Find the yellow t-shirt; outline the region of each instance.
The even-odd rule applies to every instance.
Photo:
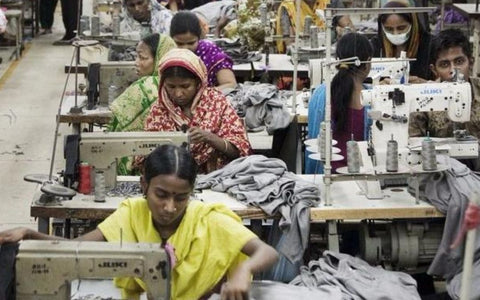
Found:
[[[241,223],[241,219],[225,206],[220,204],[205,204],[199,201],[190,201],[183,219],[176,231],[168,240],[175,250],[176,264],[172,271],[171,294],[171,299],[197,299],[215,287],[222,277],[235,269],[237,265],[247,258],[241,251],[245,243],[257,237]],[[120,227],[124,242],[133,242],[161,243],[161,239],[153,224],[150,210],[144,197],[124,200],[118,209],[98,226],[107,241],[120,241]],[[123,289],[123,294],[130,299],[134,299],[147,288],[140,279],[126,278],[115,280],[117,286]]]

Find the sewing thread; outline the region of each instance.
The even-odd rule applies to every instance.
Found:
[[[313,49],[319,48],[319,41],[318,37],[319,29],[318,27],[313,25],[314,26],[310,26],[309,33],[310,31],[310,47]]]
[[[120,17],[117,15],[116,15],[112,17],[112,33],[114,37],[118,37],[120,34]]]
[[[91,35],[94,36],[100,36],[100,20],[98,16],[92,16],[91,19]]]
[[[94,192],[95,197],[94,201],[97,202],[105,202],[106,198],[106,197],[105,177],[103,171],[96,171],[95,174],[95,194]]]
[[[304,20],[304,24],[303,33],[305,35],[310,35],[310,29],[312,25],[313,21],[311,16],[305,16]]]
[[[392,134],[391,138],[392,139],[387,142],[386,165],[386,171],[389,172],[398,172],[398,143],[393,138],[393,134]]]
[[[318,146],[320,157],[321,160],[325,160],[326,152],[325,150],[326,146],[326,124],[325,122],[321,122],[319,135],[318,136]]]
[[[266,4],[265,3],[261,3],[258,8],[260,12],[260,17],[261,23],[263,26],[267,26],[269,25],[268,14],[268,9]]]
[[[428,135],[426,139],[422,141],[422,149],[421,153],[422,157],[422,167],[424,171],[432,171],[437,169],[436,152],[435,148],[435,144],[433,140],[432,141]]]
[[[91,170],[91,166],[86,162],[81,162],[79,166],[79,181],[78,192],[84,194],[90,194],[91,192],[91,176],[90,174]]]
[[[358,143],[353,139],[353,133],[350,141],[347,141],[346,145],[347,151],[347,169],[349,173],[359,173],[360,171],[360,156]]]

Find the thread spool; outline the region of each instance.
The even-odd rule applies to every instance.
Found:
[[[91,19],[91,35],[94,36],[100,36],[100,20],[98,16],[92,16]]]
[[[426,139],[422,141],[422,149],[421,153],[422,157],[422,169],[425,171],[432,171],[437,170],[436,152],[435,145],[434,141],[429,138],[428,135]]]
[[[97,202],[105,202],[106,198],[105,178],[103,171],[96,171],[95,174],[95,191],[94,193],[95,197],[94,201]]]
[[[319,41],[318,36],[319,30],[317,26],[310,26],[310,45],[312,49],[320,48],[319,47]]]
[[[264,27],[265,26],[269,25],[268,18],[268,12],[267,5],[265,3],[261,3],[258,8],[260,12],[260,17],[261,23]]]
[[[118,37],[120,34],[120,17],[117,15],[112,17],[112,33],[114,37]]]
[[[358,143],[353,139],[353,133],[351,139],[351,140],[346,142],[347,154],[347,169],[349,173],[360,173],[360,155]]]
[[[79,166],[79,181],[78,192],[84,194],[90,194],[91,192],[91,173],[90,175],[91,170],[91,166],[86,162],[81,162]]]
[[[321,160],[325,160],[326,152],[326,140],[325,136],[326,130],[326,124],[325,122],[321,122],[319,135],[318,136],[318,146],[320,157]]]
[[[387,143],[386,164],[386,171],[389,172],[398,172],[398,143],[393,138],[393,134],[390,139]]]
[[[83,35],[84,31],[86,31],[90,30],[90,17],[88,16],[81,16],[80,21],[80,30],[79,34],[82,35]]]
[[[310,31],[313,21],[311,16],[305,16],[304,20],[304,24],[303,33],[305,35],[309,35],[311,34]]]

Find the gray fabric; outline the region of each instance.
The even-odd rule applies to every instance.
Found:
[[[460,231],[463,221],[466,208],[472,192],[480,190],[480,177],[472,172],[463,164],[457,160],[446,156],[437,156],[437,161],[442,164],[448,166],[448,170],[440,173],[433,173],[424,177],[421,181],[420,196],[433,205],[440,211],[446,214],[446,217],[442,239],[433,261],[427,272],[432,275],[443,276],[447,281],[460,272],[462,268],[464,248],[465,247],[461,246],[451,250],[450,246],[453,242]],[[475,247],[475,262],[480,256],[480,231],[478,231]]]
[[[323,286],[315,289],[301,286],[294,286],[282,283],[270,281],[252,281],[249,297],[250,300],[290,300],[294,299],[299,300],[322,299],[335,300],[342,300],[342,295],[339,289],[333,286]],[[214,294],[208,300],[217,300],[221,299],[219,294]]]
[[[320,200],[320,193],[317,185],[306,181],[287,171],[285,163],[281,160],[260,155],[252,155],[236,159],[221,169],[205,175],[200,175],[196,185],[197,189],[210,189],[221,192],[226,192],[241,202],[261,208],[269,215],[281,214],[281,219],[279,225],[285,235],[277,249],[292,262],[300,261],[308,244],[310,221],[309,207],[316,205]]]
[[[233,106],[244,114],[245,118],[245,124],[250,131],[255,131],[259,128],[266,126],[267,132],[271,135],[276,129],[286,128],[290,123],[290,114],[285,105],[287,98],[291,96],[291,92],[287,92],[279,91],[275,85],[255,82],[246,82],[243,84],[239,84],[235,92],[231,93],[228,97]]]
[[[342,254],[329,251],[325,251],[322,257],[317,261],[311,261],[308,265],[301,268],[301,274],[294,279],[290,284],[303,286],[314,287],[334,286],[339,288],[342,293],[342,299],[366,299],[373,300],[378,299],[386,300],[390,299],[395,300],[409,300],[420,299],[416,286],[416,282],[410,275],[400,272],[387,271],[380,267],[372,267],[366,262],[360,259],[346,254]]]

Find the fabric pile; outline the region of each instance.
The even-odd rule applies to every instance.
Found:
[[[300,261],[308,244],[310,225],[310,213],[309,208],[320,203],[320,192],[318,186],[306,181],[287,171],[285,163],[281,160],[260,155],[252,155],[236,159],[221,169],[199,177],[195,189],[209,189],[220,192],[226,192],[243,203],[261,208],[267,214],[271,216],[279,214],[281,218],[279,225],[283,232],[284,237],[278,249],[284,256],[292,262]]]
[[[320,288],[311,288],[300,286],[295,286],[273,281],[252,281],[248,299],[253,300],[269,300],[273,299],[278,300],[307,299],[319,299],[338,300],[342,300],[342,295],[339,288],[332,286],[323,286]],[[208,300],[220,300],[221,296],[218,294],[214,294]]]
[[[237,88],[228,94],[227,97],[236,110],[239,115],[245,118],[245,124],[248,131],[261,131],[266,127],[267,132],[272,135],[275,130],[285,128],[289,125],[291,120],[290,113],[286,107],[287,98],[291,96],[291,91],[279,91],[275,85],[255,82],[246,82],[243,84],[239,84]]]
[[[447,280],[447,289],[450,296],[454,299],[459,299],[464,251],[464,247],[460,246],[450,250],[450,246],[461,231],[466,209],[469,202],[469,198],[473,192],[480,190],[480,177],[474,173],[466,166],[457,160],[446,156],[441,156],[437,155],[437,160],[440,164],[448,166],[448,170],[440,173],[433,173],[422,177],[420,181],[420,198],[430,203],[447,216],[446,217],[442,239],[433,261],[428,270],[428,274],[441,276]],[[477,231],[473,271],[472,278],[472,282],[476,282],[474,278],[480,278],[480,264],[479,260],[480,256],[480,231]],[[473,284],[471,294],[471,299],[480,299],[480,286]],[[415,186],[416,182],[409,182],[409,191],[414,195]]]
[[[417,289],[416,282],[411,276],[405,273],[399,272],[388,271],[379,266],[373,267],[366,262],[358,258],[345,254],[337,253],[329,251],[325,251],[319,260],[313,260],[309,262],[308,266],[301,267],[300,274],[289,284],[301,286],[320,288],[324,289],[325,286],[333,286],[341,290],[342,299],[347,300],[367,299],[372,300],[386,300],[390,299],[395,300],[409,300],[420,299]]]
[[[218,46],[233,60],[235,64],[240,64],[247,63],[255,61],[258,61],[262,59],[262,55],[257,51],[249,51],[247,46],[241,44],[239,39],[234,40],[222,38],[223,39],[217,39],[213,42]]]

